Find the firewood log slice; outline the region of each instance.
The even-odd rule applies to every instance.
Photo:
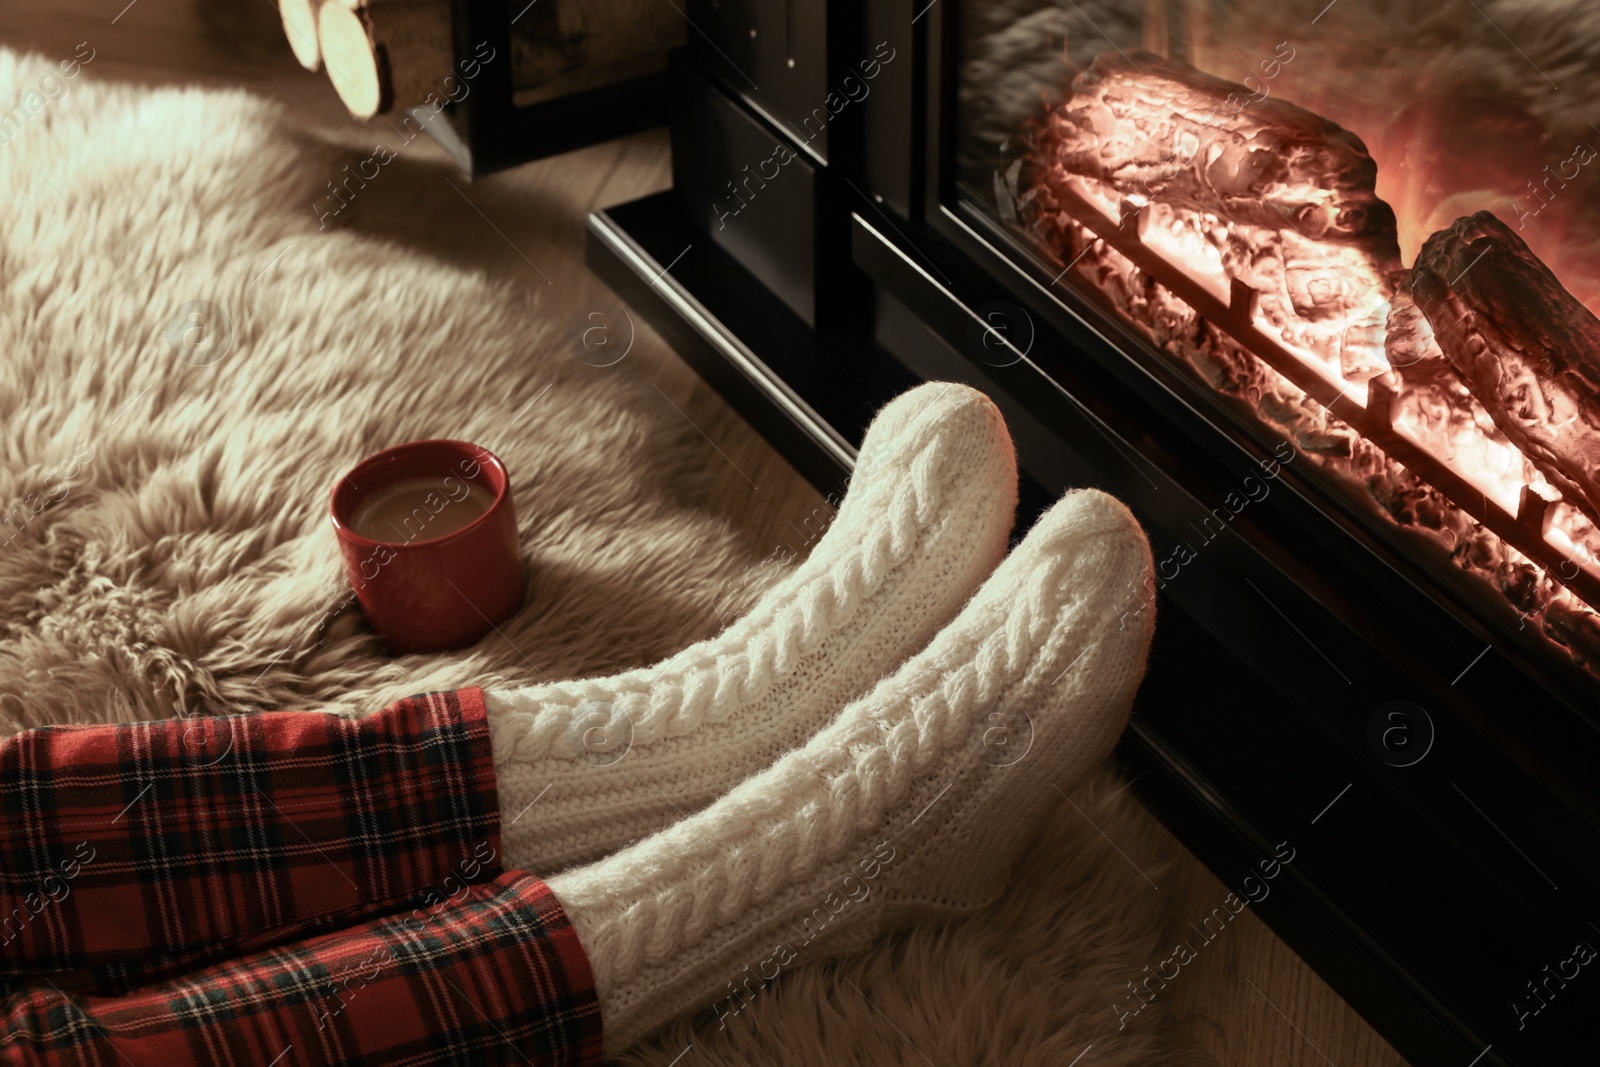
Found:
[[[317,17],[320,0],[279,0],[279,12],[284,32],[297,61],[306,69],[313,72],[319,69],[321,61]]]
[[[337,2],[323,3],[319,13],[319,37],[329,77],[350,113],[363,119],[423,100],[430,92],[439,91],[443,79],[452,73],[450,6],[437,0],[388,0],[355,10]]]

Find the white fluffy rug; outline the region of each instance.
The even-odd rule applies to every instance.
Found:
[[[694,432],[623,366],[603,372],[577,359],[565,336],[571,289],[516,290],[348,230],[319,228],[311,205],[328,200],[327,182],[361,155],[302,141],[286,131],[273,107],[249,96],[94,85],[88,68],[0,149],[0,189],[7,216],[0,242],[0,543],[0,715],[15,725],[277,707],[370,706],[422,689],[502,679],[598,672],[664,655],[713,628],[714,608],[748,560],[730,529],[692,506],[702,477],[678,441]],[[469,653],[391,660],[373,643],[349,597],[324,509],[336,477],[371,451],[407,440],[444,435],[490,446],[507,462],[531,572],[528,610]],[[167,337],[172,319],[195,300],[211,301],[232,322],[232,350],[209,366],[185,361]],[[51,68],[0,51],[0,101],[20,100]],[[445,192],[438,172],[397,159],[380,179],[392,187],[427,176]],[[534,297],[561,312],[542,316]]]
[[[578,282],[564,276],[532,295],[411,249],[337,226],[320,231],[310,205],[328,196],[324,183],[364,156],[293,135],[272,106],[242,95],[98,86],[84,70],[60,99],[47,98],[0,150],[0,455],[0,563],[0,728],[288,707],[363,710],[424,689],[606,672],[653,660],[715,630],[720,609],[749,602],[752,553],[703,506],[690,434],[627,364],[603,374],[575,359],[564,332]],[[693,1046],[682,1064],[1149,1064],[1178,1062],[1177,1041],[1158,1010],[1119,1032],[1112,1005],[1156,952],[1163,914],[1140,874],[1105,845],[1100,831],[1132,855],[1155,855],[1157,830],[1107,771],[1077,790],[1048,827],[1002,904],[962,924],[917,930],[836,966],[797,970],[732,1020],[690,1019],[625,1060],[664,1067]],[[528,608],[474,648],[450,655],[386,658],[350,605],[323,502],[335,476],[373,449],[429,435],[466,438],[493,447],[508,463],[531,572]],[[230,351],[205,366],[182,360],[167,335],[178,309],[201,299],[222,310],[234,331]],[[0,107],[27,98],[54,65],[0,51]],[[440,182],[443,172],[401,158],[385,165],[385,183]]]

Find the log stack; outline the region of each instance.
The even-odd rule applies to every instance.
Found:
[[[281,0],[280,9],[286,38],[300,63],[309,70],[323,69],[352,115],[365,119],[423,102],[432,94],[442,99],[458,98],[461,78],[452,49],[451,0]],[[475,63],[511,62],[513,87],[522,93],[580,75],[628,71],[657,58],[683,42],[685,21],[674,6],[654,0],[538,0],[513,13],[511,57],[495,57],[491,47],[478,50]]]

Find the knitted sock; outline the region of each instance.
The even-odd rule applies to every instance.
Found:
[[[566,911],[594,968],[608,1053],[616,1053],[686,1010],[713,1005],[725,1024],[788,965],[863,947],[882,931],[914,919],[951,917],[997,899],[1031,831],[1084,770],[1107,756],[1125,724],[1151,637],[1154,613],[1137,594],[1152,570],[1148,546],[1133,517],[1118,501],[1095,491],[1078,491],[1057,502],[959,615],[924,651],[847,708],[823,731],[695,816],[602,861],[546,879]]]
[[[837,514],[806,560],[725,631],[654,666],[609,677],[485,693],[500,793],[505,864],[545,875],[609,853],[695,812],[806,740],[844,705],[925,645],[958,610],[1004,555],[1016,501],[1015,456],[1001,416],[985,395],[964,386],[934,382],[909,391],[885,407],[867,431],[859,465]]]

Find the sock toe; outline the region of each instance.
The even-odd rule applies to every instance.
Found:
[[[1107,758],[1125,728],[1153,632],[1154,613],[1138,595],[1153,573],[1148,543],[1132,514],[1119,501],[1095,490],[1082,490],[1064,496],[1040,521],[980,595],[1003,603],[1005,592],[1035,600],[1030,611],[1010,614],[1008,627],[1028,636],[1007,635],[1032,647],[1027,664],[986,697],[973,700],[962,741],[976,758],[970,773],[922,783],[905,805],[949,827],[948,837],[909,854],[894,878],[884,925],[961,914],[990,903],[1004,891],[1010,871],[1039,824],[1086,772]]]
[[[930,410],[939,412],[941,417],[967,409],[984,408],[998,416],[998,410],[986,394],[969,386],[954,382],[930,381],[898,395],[876,414],[863,440],[862,455],[869,455],[876,446],[893,440],[902,435],[910,424],[920,415]]]
[[[1001,411],[985,393],[958,383],[928,382],[900,395],[878,413],[865,435],[850,482],[850,489],[841,505],[834,526],[849,528],[876,519],[899,479],[916,476],[919,459],[924,467],[933,466],[929,447],[936,439],[948,443],[941,477],[947,481],[968,486],[994,484],[985,480],[996,479],[1008,489],[1012,510],[1015,506],[1015,451]]]

